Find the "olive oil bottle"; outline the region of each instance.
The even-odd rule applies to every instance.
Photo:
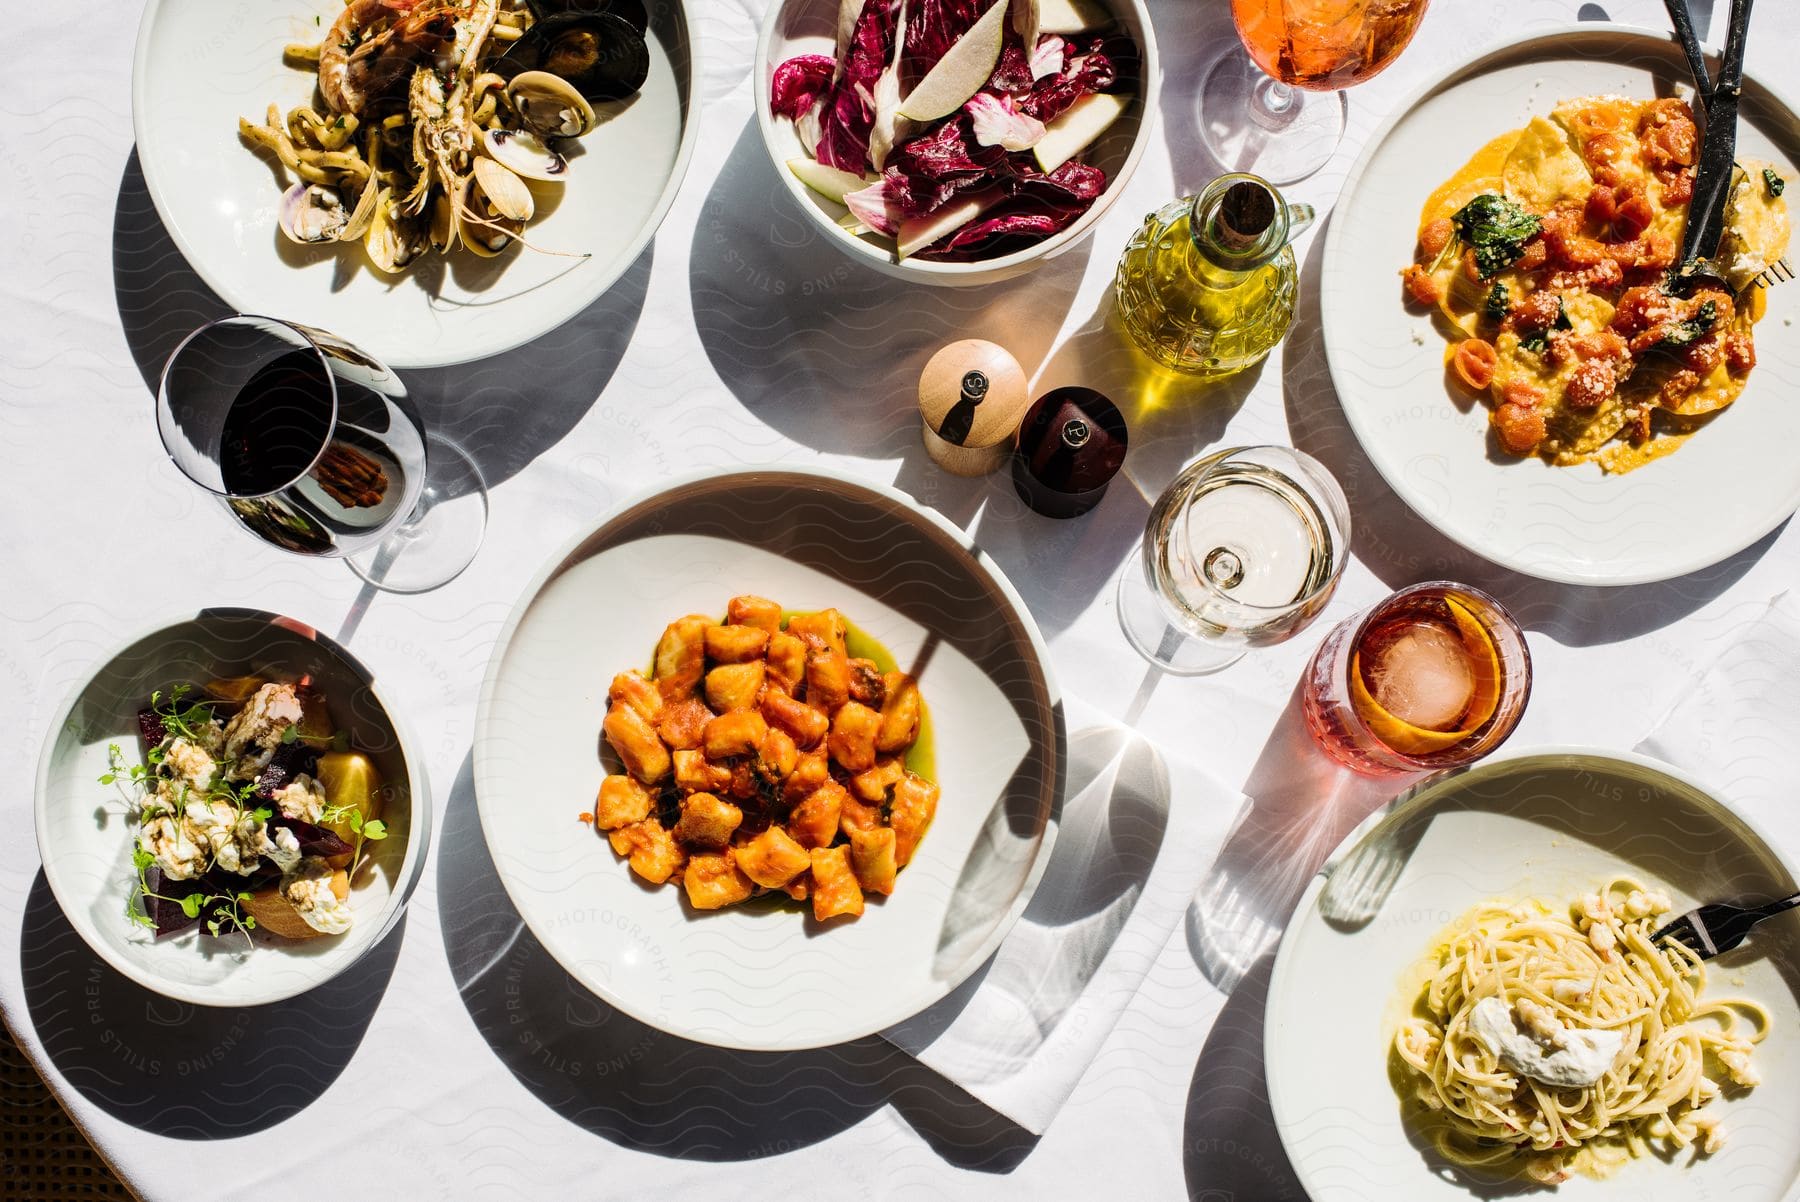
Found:
[[[1118,266],[1116,288],[1120,320],[1137,345],[1165,368],[1203,378],[1225,377],[1261,361],[1287,333],[1294,315],[1298,268],[1289,241],[1314,220],[1312,206],[1288,203],[1272,185],[1250,174],[1228,174],[1213,181],[1198,195],[1170,203],[1149,216],[1129,244]]]

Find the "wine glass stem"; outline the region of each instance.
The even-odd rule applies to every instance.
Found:
[[[1278,131],[1285,128],[1297,118],[1304,99],[1299,90],[1271,77],[1264,77],[1255,88],[1247,111],[1254,123],[1265,130]]]

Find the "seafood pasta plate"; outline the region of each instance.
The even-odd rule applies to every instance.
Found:
[[[1701,964],[1648,937],[1667,920],[1705,901],[1784,898],[1796,889],[1793,872],[1756,829],[1684,773],[1641,755],[1541,747],[1424,781],[1350,835],[1305,889],[1276,957],[1267,998],[1265,1060],[1272,1114],[1297,1177],[1315,1202],[1433,1202],[1518,1195],[1662,1202],[1729,1197],[1744,1202],[1785,1202],[1800,1183],[1800,1150],[1791,1135],[1800,1103],[1800,920],[1768,921],[1739,948]]]
[[[1472,551],[1527,575],[1582,585],[1623,585],[1673,578],[1717,563],[1752,544],[1800,508],[1800,412],[1787,393],[1800,374],[1800,284],[1780,280],[1779,260],[1793,261],[1790,179],[1800,178],[1800,117],[1767,81],[1746,77],[1737,131],[1737,166],[1720,254],[1728,285],[1678,296],[1662,287],[1684,229],[1702,125],[1682,51],[1669,35],[1610,25],[1534,33],[1483,52],[1425,86],[1369,141],[1331,217],[1320,283],[1324,343],[1335,392],[1364,451],[1393,490],[1432,526]]]
[[[206,284],[238,311],[272,313],[343,336],[395,367],[441,366],[491,356],[537,338],[589,307],[639,258],[672,203],[698,136],[693,30],[680,0],[623,0],[576,5],[556,0],[148,0],[133,61],[133,115],[138,157],[153,202],[173,241]]]
[[[889,1027],[943,998],[989,957],[1032,897],[1053,844],[1065,741],[1060,703],[1038,630],[1014,589],[963,533],[897,491],[798,469],[772,468],[687,478],[625,504],[551,559],[502,629],[481,693],[474,746],[474,781],[482,828],[498,874],[525,924],[570,975],[608,1004],[668,1033],[721,1046],[771,1051],[836,1045]]]

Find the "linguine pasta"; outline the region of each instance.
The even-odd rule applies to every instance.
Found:
[[[1421,1109],[1437,1150],[1450,1163],[1558,1183],[1574,1171],[1598,1177],[1645,1153],[1668,1155],[1691,1147],[1701,1155],[1717,1150],[1725,1136],[1708,1104],[1726,1090],[1752,1088],[1759,1079],[1749,1057],[1769,1029],[1769,1012],[1754,1000],[1705,998],[1706,972],[1696,954],[1671,942],[1656,944],[1650,938],[1672,906],[1668,898],[1622,876],[1564,908],[1539,900],[1483,903],[1453,925],[1432,957],[1432,974],[1395,1037],[1396,1080]],[[1531,1055],[1579,1050],[1582,1041],[1615,1050],[1591,1085],[1550,1084],[1527,1073],[1557,1078],[1498,1050],[1476,1011],[1490,997],[1503,1004]]]

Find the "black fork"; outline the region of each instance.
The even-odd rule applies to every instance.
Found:
[[[1705,904],[1676,918],[1652,935],[1652,943],[1674,940],[1705,960],[1738,947],[1753,927],[1771,917],[1800,906],[1800,893],[1784,899],[1753,908],[1726,903]]]

